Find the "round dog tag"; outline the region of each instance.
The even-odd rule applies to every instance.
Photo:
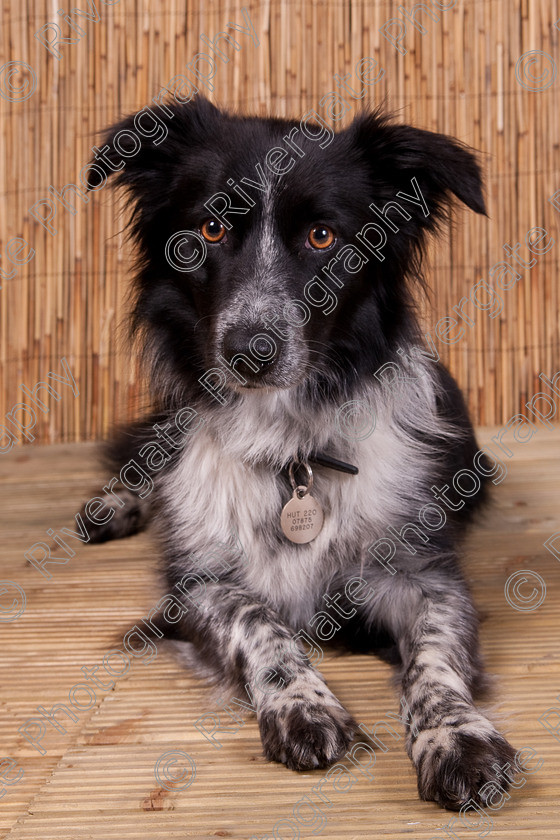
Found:
[[[286,503],[281,514],[281,526],[284,534],[292,542],[301,544],[310,542],[319,534],[323,526],[324,515],[321,506],[310,494],[306,492],[307,488],[303,486],[298,486],[294,490],[292,499]]]

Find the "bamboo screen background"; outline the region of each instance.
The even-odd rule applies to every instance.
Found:
[[[269,0],[258,3],[244,3],[260,42],[256,47],[248,36],[238,32],[239,52],[225,45],[230,62],[217,61],[212,101],[247,112],[299,117],[312,107],[323,115],[320,99],[335,88],[333,75],[350,73],[364,56],[373,57],[386,72],[379,83],[369,88],[365,103],[385,102],[401,121],[454,135],[482,152],[489,218],[477,217],[458,204],[453,233],[430,250],[432,303],[421,303],[425,327],[430,330],[504,256],[503,245],[522,242],[531,227],[544,227],[557,243],[508,291],[500,291],[504,310],[494,319],[481,310],[462,340],[450,347],[436,340],[437,349],[461,384],[477,424],[505,423],[538,390],[541,371],[550,377],[558,368],[560,213],[547,199],[559,188],[559,79],[555,77],[560,31],[560,4],[555,0],[457,0],[452,9],[438,10],[435,1],[429,6],[439,21],[420,13],[423,35],[408,21],[400,53],[379,30],[391,17],[405,21],[398,2],[363,0],[312,2]],[[144,0],[97,1],[98,22],[73,14],[83,33],[75,43],[62,45],[58,61],[34,35],[47,22],[58,22],[64,35],[74,35],[57,10],[88,9],[87,0],[2,0],[0,84],[6,84],[9,62],[27,62],[34,74],[17,64],[10,95],[0,97],[2,144],[0,175],[0,266],[6,276],[14,266],[6,258],[7,242],[22,236],[36,252],[33,258],[1,281],[0,424],[13,405],[25,399],[20,384],[31,388],[51,372],[62,374],[61,358],[65,358],[81,393],[75,399],[64,385],[59,403],[49,397],[49,413],[39,412],[33,434],[38,442],[88,440],[105,436],[114,421],[135,418],[147,404],[146,390],[126,341],[126,318],[132,247],[125,241],[121,198],[105,186],[86,204],[77,199],[75,216],[58,204],[54,237],[28,213],[31,206],[66,184],[75,183],[104,127],[145,105],[192,60],[195,53],[207,51],[199,35],[212,38],[230,22],[243,25],[242,3]],[[362,105],[357,101],[338,125],[346,125]],[[535,49],[547,55],[524,56]],[[529,258],[524,244],[519,253]]]

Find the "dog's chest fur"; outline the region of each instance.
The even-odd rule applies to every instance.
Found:
[[[202,556],[196,563],[211,568],[217,544],[230,543],[238,535],[247,561],[236,561],[235,578],[257,597],[278,609],[292,625],[309,620],[334,574],[350,568],[357,569],[368,559],[367,546],[384,533],[387,525],[401,522],[405,513],[411,514],[411,498],[421,506],[429,473],[429,454],[393,420],[397,405],[384,403],[383,413],[376,412],[376,430],[362,441],[343,436],[332,410],[311,416],[296,412],[281,391],[266,396],[249,394],[217,424],[205,424],[196,434],[162,488],[165,501],[166,536],[177,556],[170,558],[178,569],[190,567],[192,560],[182,560],[188,550]],[[279,465],[286,464],[296,450],[318,449],[359,466],[359,474],[355,476],[316,466],[312,494],[326,514],[322,531],[311,543],[300,545],[290,542],[281,532],[280,517],[283,506],[291,497],[291,491],[279,475]],[[424,414],[432,414],[426,403]]]

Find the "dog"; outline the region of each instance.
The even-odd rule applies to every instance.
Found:
[[[130,231],[139,249],[131,325],[138,353],[149,372],[155,412],[117,436],[109,448],[110,462],[125,478],[110,484],[110,516],[92,534],[92,542],[128,536],[153,521],[160,536],[168,598],[152,623],[155,634],[172,639],[190,661],[226,692],[247,686],[254,701],[265,756],[297,771],[327,767],[342,757],[356,735],[356,722],[327,686],[309,655],[327,641],[353,651],[376,653],[394,664],[407,719],[406,748],[417,773],[419,796],[453,810],[481,800],[480,787],[495,779],[496,764],[513,763],[514,749],[473,702],[488,687],[478,643],[478,615],[459,565],[460,544],[467,525],[486,502],[493,466],[478,447],[462,396],[454,379],[424,343],[416,315],[414,286],[425,287],[422,271],[427,240],[450,216],[454,196],[476,213],[486,214],[480,167],[474,152],[453,138],[400,124],[379,109],[358,114],[348,128],[335,132],[316,114],[299,121],[232,114],[201,98],[163,107],[165,132],[135,143],[133,115],[110,129],[96,167],[126,189],[131,211]],[[149,500],[127,488],[123,464],[137,463],[148,452],[155,491]],[[478,479],[465,490],[459,479],[476,463]]]

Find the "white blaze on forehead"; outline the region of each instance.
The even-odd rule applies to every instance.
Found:
[[[254,336],[262,332],[270,334],[271,328],[268,320],[278,321],[282,336],[275,332],[274,342],[280,354],[275,364],[275,381],[278,386],[289,387],[301,377],[308,358],[308,349],[300,330],[286,324],[283,311],[290,302],[291,296],[286,282],[287,278],[281,267],[279,235],[276,222],[276,207],[275,198],[279,191],[276,184],[266,180],[260,196],[260,203],[252,210],[255,215],[255,232],[252,240],[254,251],[248,254],[248,267],[246,275],[238,277],[238,289],[224,302],[216,323],[214,345],[218,356],[222,350],[224,339],[229,330],[244,327],[250,329]]]
[[[263,322],[266,315],[277,314],[281,315],[283,306],[288,300],[288,295],[284,290],[278,272],[278,259],[279,255],[278,238],[275,222],[275,204],[276,184],[266,180],[265,188],[260,195],[261,201],[252,211],[260,217],[255,225],[257,238],[253,264],[247,277],[243,279],[243,285],[231,298],[219,321],[217,330],[218,336],[222,336],[226,328],[235,324],[245,323],[252,325]]]
[[[275,208],[274,199],[274,185],[269,181],[266,185],[262,200],[262,220],[259,233],[258,259],[262,260],[262,268],[265,271],[271,271],[278,254],[278,249],[275,236],[274,225]],[[257,266],[258,271],[261,266]]]

